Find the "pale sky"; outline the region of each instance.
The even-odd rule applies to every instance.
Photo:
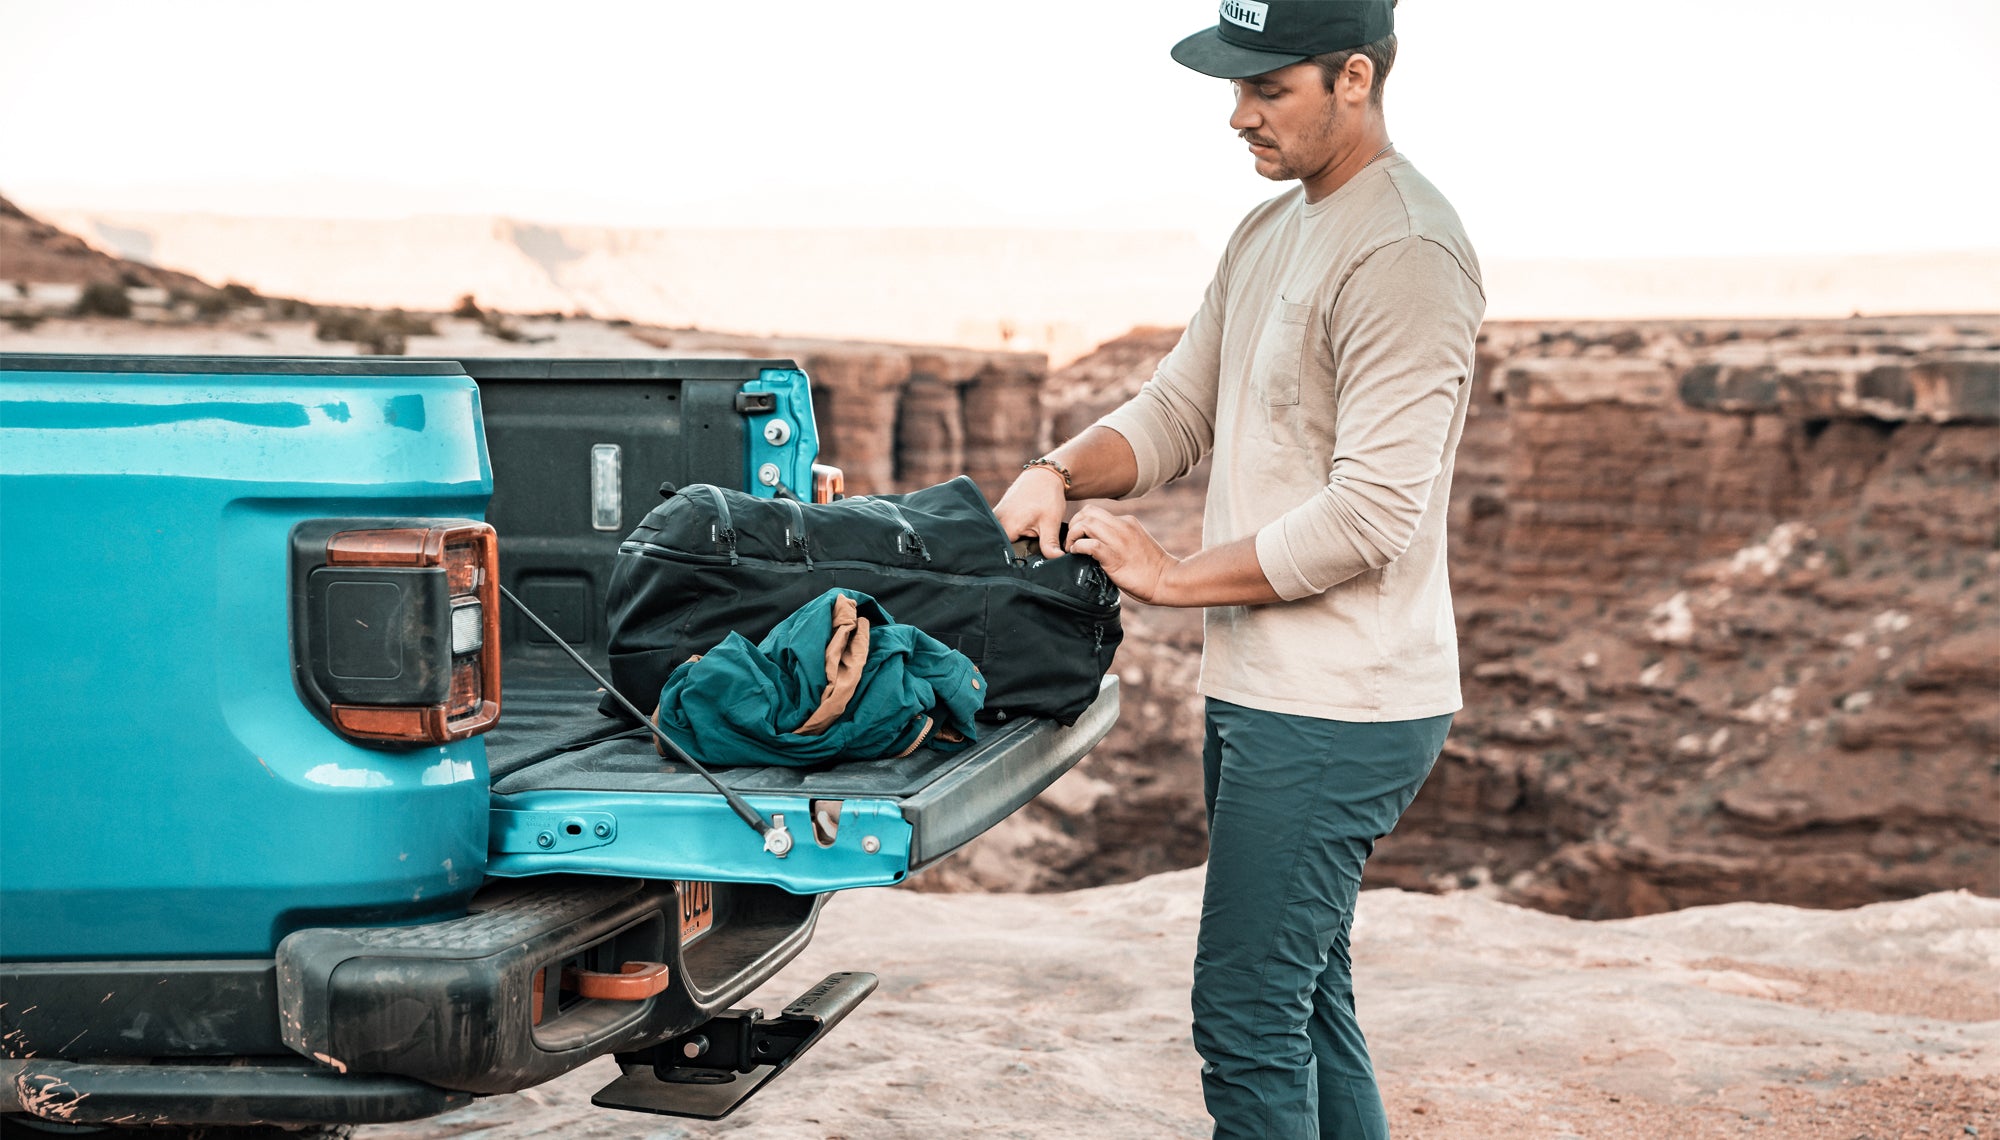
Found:
[[[518,3],[0,0],[0,190],[27,206],[347,217],[499,213],[536,221],[656,226],[1014,225],[1184,229],[1217,246],[1245,209],[1282,188],[1259,179],[1227,124],[1228,86],[1176,66],[1166,53],[1177,38],[1215,22],[1212,0],[1075,0],[1069,3],[801,0]],[[1391,137],[1456,205],[1485,258],[1901,252],[2000,248],[2000,0],[1688,0],[1668,4],[1585,0],[1404,0],[1397,13],[1401,50],[1386,92]]]

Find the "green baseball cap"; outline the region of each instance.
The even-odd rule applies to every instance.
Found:
[[[1172,48],[1172,59],[1194,70],[1215,77],[1238,79],[1263,74],[1322,54],[1360,47],[1393,33],[1393,0],[1220,0],[1218,25],[1184,38]]]

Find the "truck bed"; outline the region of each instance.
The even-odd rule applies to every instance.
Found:
[[[598,713],[599,691],[553,641],[509,610],[502,615],[502,713],[485,740],[492,787],[488,872],[503,877],[564,873],[774,885],[797,894],[892,883],[953,851],[1025,804],[1081,759],[1117,719],[1116,681],[1107,679],[1094,704],[1070,727],[1039,719],[981,727],[977,744],[954,754],[924,748],[907,757],[802,769],[724,765],[722,757],[697,757],[769,822],[782,817],[793,847],[775,855],[700,775],[659,755],[645,731]],[[796,486],[805,486],[817,439],[804,374],[787,360],[499,361],[461,361],[478,384],[494,456],[495,489],[488,517],[499,533],[501,577],[567,644],[603,671],[609,656],[605,598],[621,540],[654,501],[661,480],[771,489],[755,473],[781,469]],[[616,479],[595,480],[591,457],[607,449],[619,456]]]

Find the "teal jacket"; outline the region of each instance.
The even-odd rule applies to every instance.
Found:
[[[733,631],[718,647],[677,667],[664,685],[654,720],[674,742],[704,763],[800,766],[906,755],[920,746],[961,747],[975,738],[974,716],[983,706],[986,685],[968,658],[913,626],[899,625],[874,599],[856,590],[831,589],[795,612],[756,645]]]

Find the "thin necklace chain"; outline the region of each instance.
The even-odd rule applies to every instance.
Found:
[[[1370,166],[1392,150],[1395,144],[1391,140],[1367,162],[1362,169],[1365,169]]]

